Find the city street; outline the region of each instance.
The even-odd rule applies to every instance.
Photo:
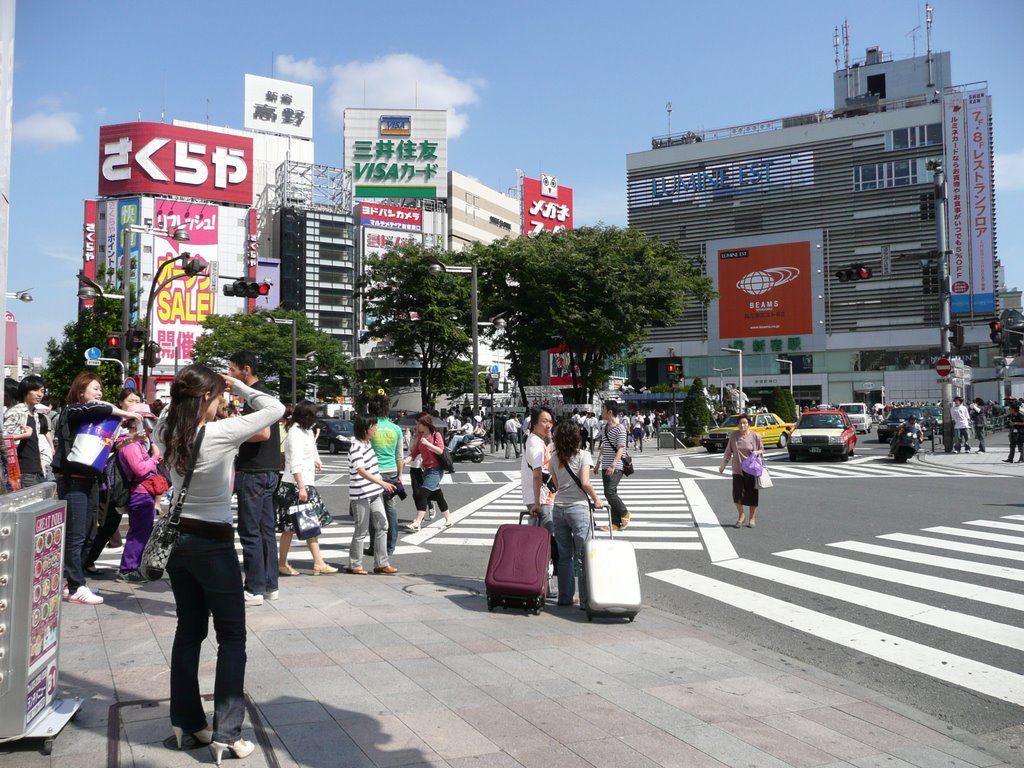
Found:
[[[1024,465],[1005,465],[1006,434],[991,436],[988,454],[922,456],[906,465],[895,465],[872,434],[861,437],[856,456],[848,462],[790,462],[785,452],[770,448],[766,455],[776,486],[763,492],[757,528],[736,528],[728,474],[717,473],[721,454],[652,450],[634,454],[637,474],[623,480],[619,490],[633,517],[628,530],[620,534],[637,548],[645,603],[722,634],[773,650],[887,695],[973,733],[984,734],[1019,726],[1024,718],[1024,600],[1019,592],[1024,572],[1024,504],[1015,497]],[[517,520],[521,504],[518,461],[498,456],[477,464],[460,464],[443,482],[456,525],[444,530],[441,516],[417,533],[404,533],[392,562],[406,575],[455,578],[481,584],[496,526]],[[347,523],[347,465],[345,456],[325,456],[320,488],[339,521],[325,531],[320,543],[332,563],[345,565],[351,528]],[[293,545],[291,563],[299,569],[310,568],[307,549]],[[412,520],[412,500],[404,502],[402,520]]]

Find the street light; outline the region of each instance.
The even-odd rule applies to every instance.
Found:
[[[471,278],[471,328],[472,350],[472,372],[473,416],[479,415],[479,359],[478,294],[477,269],[476,265],[468,266],[454,266],[446,265],[435,258],[435,264],[430,266],[431,271],[442,271],[454,274],[469,274]]]
[[[724,374],[733,372],[733,368],[729,367],[730,368],[712,368],[712,373],[718,373],[720,377],[720,398],[723,412],[725,411],[724,390]]]
[[[98,298],[103,299],[122,300],[125,298],[124,294],[115,294],[106,291],[97,283],[83,273],[79,271],[78,278],[80,285],[77,294],[78,298],[84,300],[94,300]]]
[[[793,361],[788,359],[777,358],[776,361],[777,363],[784,364],[788,365],[789,369],[789,386],[791,397],[794,395],[793,376]]]
[[[292,361],[291,382],[291,403],[296,403],[297,356],[297,325],[295,320],[287,318],[279,318],[268,316],[266,318],[267,322],[277,324],[287,324],[291,325],[291,331],[292,353],[291,357]]]
[[[738,355],[738,389],[739,413],[745,412],[744,403],[743,380],[743,352],[742,348],[723,347],[722,351],[733,353]]]
[[[129,345],[127,341],[129,337],[132,292],[130,279],[131,275],[131,234],[144,234],[165,236],[178,242],[188,242],[190,238],[185,226],[178,226],[172,230],[169,228],[165,230],[157,229],[151,226],[128,223],[122,226],[122,274],[123,306],[122,329],[123,337],[126,342],[122,348],[122,358],[127,372],[129,368]],[[141,275],[141,257],[139,267]]]
[[[28,289],[23,291],[9,292],[5,292],[6,299],[17,300],[24,302],[33,302],[33,297]]]
[[[150,351],[150,337],[153,305],[157,295],[164,287],[180,277],[194,277],[203,273],[210,265],[201,257],[185,252],[176,257],[165,261],[160,267],[151,283],[144,322],[141,391],[144,400],[146,396],[149,371],[151,364],[155,366],[159,361],[159,345],[157,344],[156,351]],[[172,275],[162,282],[160,282],[162,276],[169,266],[178,262],[182,263],[183,273]]]

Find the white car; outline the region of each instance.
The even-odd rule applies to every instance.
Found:
[[[869,434],[873,421],[871,412],[865,404],[861,403],[842,403],[837,407],[841,410],[845,412],[858,433]]]

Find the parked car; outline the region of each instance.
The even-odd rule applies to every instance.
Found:
[[[838,406],[838,410],[845,412],[856,429],[858,433],[868,434],[870,432],[872,423],[872,416],[868,406],[863,403],[842,403]]]
[[[319,431],[316,443],[318,450],[327,450],[330,454],[347,453],[354,438],[354,427],[351,421],[339,419],[322,419],[317,422]]]
[[[911,415],[916,416],[925,440],[931,436],[934,425],[933,417],[924,408],[913,406],[902,406],[891,410],[885,420],[878,425],[877,433],[879,442],[889,442],[900,426]]]
[[[857,442],[857,429],[844,410],[818,410],[804,412],[789,437],[788,453],[790,461],[796,461],[800,458],[838,457],[845,462],[854,454]]]
[[[751,429],[760,434],[765,446],[777,446],[781,448],[785,448],[794,425],[786,422],[780,417],[775,414],[749,414]],[[726,417],[719,426],[711,430],[701,438],[700,443],[710,453],[714,453],[725,448],[731,433],[738,429],[739,414]]]

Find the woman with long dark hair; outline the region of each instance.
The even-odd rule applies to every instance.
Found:
[[[92,592],[86,585],[84,566],[96,532],[96,521],[99,499],[99,479],[103,468],[69,458],[80,439],[85,443],[99,444],[101,436],[90,433],[95,425],[110,419],[138,419],[139,415],[104,402],[102,384],[96,375],[82,371],[73,381],[67,396],[67,403],[58,419],[53,470],[56,479],[58,497],[67,502],[64,571],[68,601],[92,605],[104,603],[103,598]],[[74,459],[83,458],[76,453]]]
[[[550,461],[551,472],[557,483],[557,493],[553,507],[553,532],[558,549],[558,605],[571,606],[574,600],[577,570],[581,567],[585,542],[592,536],[590,505],[598,509],[603,508],[603,503],[594,490],[590,481],[590,470],[594,461],[589,451],[581,450],[581,433],[578,425],[569,419],[558,423],[553,433],[554,451]],[[580,578],[580,605],[585,603],[585,581]]]
[[[320,514],[324,509],[324,503],[315,486],[315,472],[322,468],[316,446],[317,405],[311,401],[303,400],[293,407],[288,423],[285,440],[285,469],[275,499],[278,509],[278,530],[282,533],[278,552],[279,562],[279,575],[284,576],[296,576],[300,573],[288,564],[288,555],[291,541],[295,533],[294,524],[288,511],[296,504],[312,504]],[[338,568],[323,561],[317,537],[306,538],[305,542],[313,558],[313,575],[338,573]]]
[[[170,676],[170,720],[180,749],[185,736],[208,745],[218,766],[225,750],[240,758],[250,755],[256,746],[240,736],[244,712],[244,681],[246,662],[245,604],[238,560],[234,546],[235,535],[230,503],[234,457],[243,442],[281,418],[285,407],[271,395],[262,393],[229,376],[219,374],[202,365],[185,366],[171,384],[171,400],[155,430],[156,441],[171,475],[175,493],[185,492],[184,477],[193,470],[181,516],[178,541],[166,565],[176,603],[177,625],[172,650]],[[198,682],[201,647],[208,634],[211,614],[218,646],[214,693],[213,729],[208,726]],[[240,417],[217,420],[217,412],[226,390],[247,401],[252,411]]]
[[[423,477],[422,482],[414,491],[414,499],[417,512],[414,522],[406,525],[404,529],[409,532],[418,532],[431,501],[436,501],[445,519],[445,529],[453,525],[448,505],[440,486],[443,474],[438,457],[444,452],[444,442],[440,431],[434,427],[433,418],[429,413],[422,412],[416,416],[416,428],[412,440],[412,448],[410,452],[410,461],[421,456]]]

